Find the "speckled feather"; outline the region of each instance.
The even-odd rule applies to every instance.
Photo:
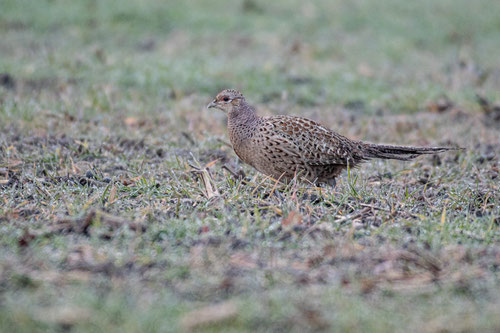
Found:
[[[247,163],[251,164],[258,170],[275,178],[280,178],[288,179],[292,178],[297,174],[311,181],[328,182],[336,177],[349,164],[354,166],[363,160],[360,144],[350,140],[332,131],[309,119],[288,116],[261,117],[250,141],[252,146],[257,147]]]
[[[283,116],[261,117],[256,114],[255,108],[248,104],[242,94],[233,89],[221,91],[209,106],[218,108],[228,113],[228,126],[229,136],[235,152],[239,158],[259,171],[276,179],[288,181],[296,176],[314,183],[326,183],[335,184],[335,179],[341,172],[349,166],[354,167],[364,161],[374,158],[409,160],[421,154],[431,154],[445,151],[455,148],[435,147],[414,147],[379,145],[351,140],[329,129],[314,121],[305,118],[289,116]]]

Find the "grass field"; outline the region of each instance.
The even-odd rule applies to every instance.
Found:
[[[259,1],[0,0],[0,327],[2,332],[92,331],[123,332],[217,331],[246,332],[334,331],[339,332],[500,332],[500,163],[500,2],[492,0],[350,1]],[[224,113],[204,108],[222,88],[239,88],[262,114],[290,114],[310,117],[349,137],[380,143],[458,146],[465,149],[403,163],[373,161],[341,175],[335,189],[298,184],[276,184],[239,161],[228,143]],[[247,175],[243,181],[227,170]]]

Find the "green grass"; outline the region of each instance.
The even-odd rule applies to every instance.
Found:
[[[500,28],[497,1],[355,1],[276,1],[271,4],[261,1],[2,1],[0,13],[0,291],[0,328],[10,332],[57,331],[153,332],[186,330],[217,331],[354,331],[389,332],[498,331],[500,300],[498,270],[500,250],[499,123],[478,105],[476,93],[497,104],[500,100]],[[262,114],[294,114],[313,118],[349,137],[377,142],[423,145],[457,145],[467,149],[405,163],[373,161],[340,176],[337,188],[317,188],[301,184],[277,185],[240,162],[227,144],[224,114],[203,108],[221,88],[239,88]],[[219,195],[211,196],[200,178],[206,168]],[[443,112],[432,112],[444,95],[452,102]],[[225,165],[248,176],[243,183],[224,169]]]

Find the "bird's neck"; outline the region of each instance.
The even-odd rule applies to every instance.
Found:
[[[257,123],[258,119],[255,108],[244,101],[241,101],[239,105],[235,106],[228,114],[228,124],[231,128],[231,126],[242,126],[240,125],[249,126],[253,126]]]
[[[235,106],[228,114],[228,128],[229,136],[235,150],[236,151],[243,146],[248,143],[248,140],[254,136],[257,127],[259,122],[259,117],[257,116],[255,108],[248,104],[243,100],[239,105]]]

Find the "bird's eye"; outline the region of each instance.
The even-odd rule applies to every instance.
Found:
[[[225,96],[224,98],[223,96],[223,101],[228,102],[229,101],[229,97]]]

